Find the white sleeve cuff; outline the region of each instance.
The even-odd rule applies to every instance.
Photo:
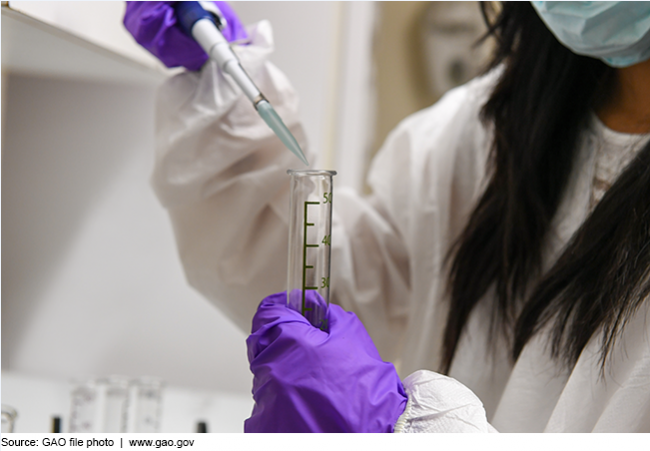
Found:
[[[464,432],[481,433],[498,432],[487,422],[486,413],[481,401],[469,388],[452,378],[429,371],[419,370],[404,379],[403,383],[408,397],[407,406],[395,425],[395,433],[419,433]]]

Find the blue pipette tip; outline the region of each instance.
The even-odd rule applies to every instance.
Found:
[[[258,112],[267,125],[269,126],[291,152],[295,154],[306,166],[310,166],[297,141],[283,122],[277,113],[267,100],[261,100],[255,105]]]

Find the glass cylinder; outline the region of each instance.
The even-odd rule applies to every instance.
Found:
[[[87,381],[83,382],[76,382],[71,392],[71,409],[69,431],[71,433],[87,433],[98,432],[96,429],[99,398],[99,391],[97,385],[92,381]]]
[[[132,382],[132,390],[131,394],[133,402],[132,411],[134,417],[133,426],[133,431],[143,433],[154,433],[159,432],[162,403],[162,395],[164,383],[161,379],[150,377],[142,377]]]
[[[300,313],[313,325],[325,331],[329,329],[327,312],[329,307],[330,273],[333,179],[336,171],[318,170],[307,170],[299,171],[289,170],[288,173],[291,177],[289,230],[288,273],[287,300],[289,306]]]
[[[13,433],[15,424],[15,421],[17,417],[17,413],[15,409],[7,405],[2,404],[1,407],[1,417],[2,415],[1,430],[2,434],[9,433]]]
[[[102,428],[100,432],[117,433],[122,433],[126,432],[127,422],[127,415],[129,392],[129,382],[127,378],[120,376],[110,376],[99,380],[98,383],[102,389],[102,395],[100,406]]]

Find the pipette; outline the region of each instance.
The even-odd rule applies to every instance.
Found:
[[[215,61],[222,72],[229,74],[252,103],[260,116],[291,152],[295,154],[305,165],[310,165],[296,140],[275,110],[259,90],[240,64],[239,60],[222,34],[220,30],[224,23],[223,17],[216,16],[204,9],[198,1],[180,1],[176,3],[175,10],[182,29],[189,35],[193,37],[206,52],[211,59]]]

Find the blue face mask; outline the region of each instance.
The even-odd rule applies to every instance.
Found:
[[[626,67],[650,59],[650,2],[631,2],[597,1],[591,2],[553,1],[531,1],[543,21],[560,42],[576,54],[599,58],[612,67]]]

